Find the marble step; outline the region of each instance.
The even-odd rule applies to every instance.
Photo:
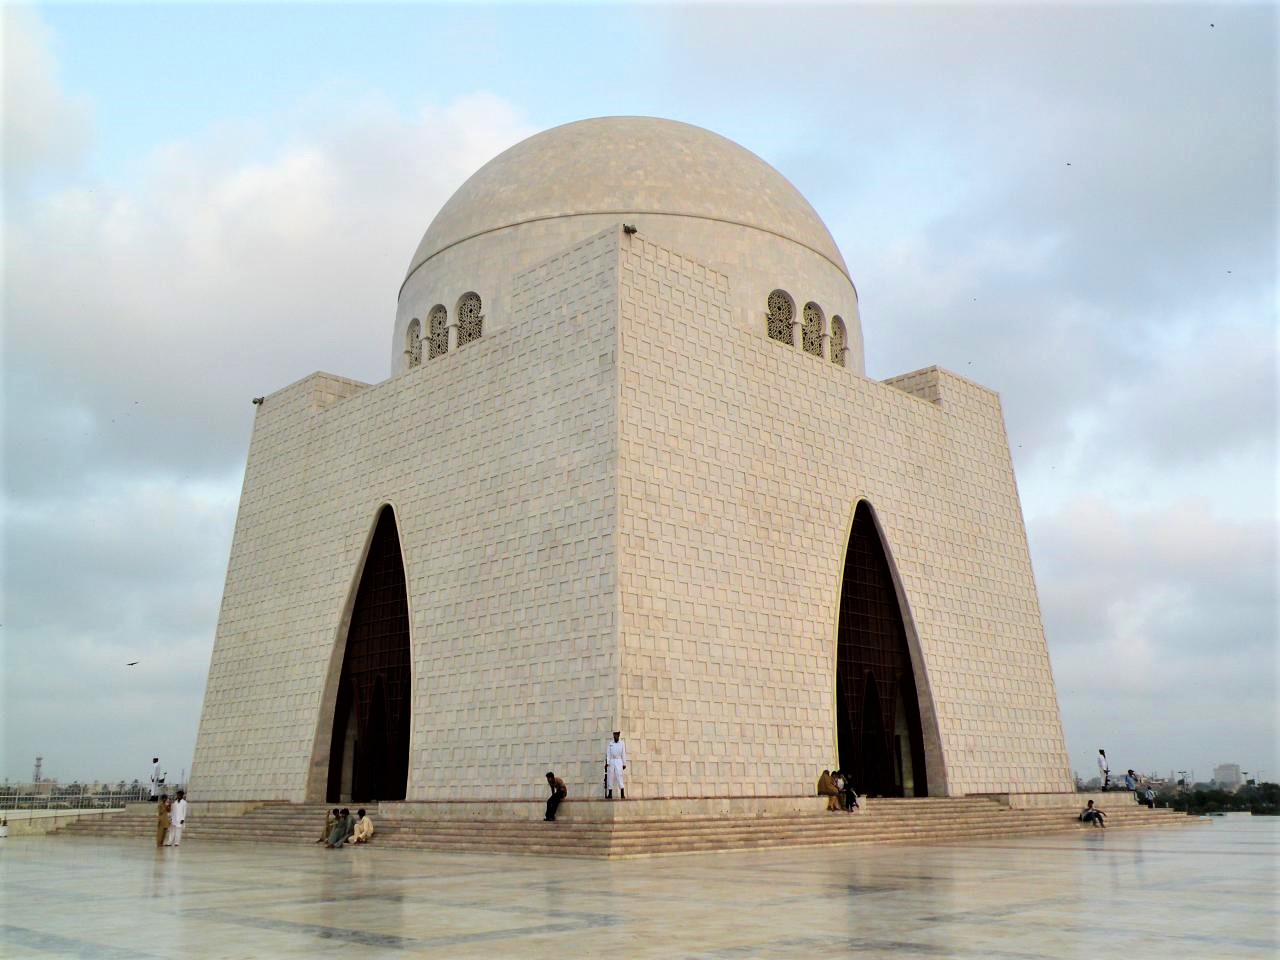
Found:
[[[550,825],[539,820],[449,821],[382,817],[378,806],[368,805],[378,825],[374,846],[442,852],[518,852],[560,856],[637,857],[686,852],[705,852],[802,846],[822,846],[903,843],[950,843],[1095,829],[1078,824],[1073,808],[1010,810],[990,798],[914,799],[876,800],[861,814],[827,813],[735,819],[710,818],[658,818],[601,822],[564,820]],[[205,815],[189,823],[185,839],[214,842],[261,842],[314,845],[327,806],[268,803],[237,816]],[[77,822],[59,832],[70,835],[137,839],[155,837],[155,808],[141,807]],[[1109,813],[1109,828],[1136,828],[1175,825],[1196,822],[1171,811],[1122,806]]]
[[[908,831],[886,835],[848,836],[794,836],[783,833],[744,838],[731,841],[650,838],[646,841],[584,844],[547,836],[537,838],[529,837],[516,847],[481,837],[445,839],[437,837],[395,838],[375,837],[375,843],[390,847],[445,852],[514,852],[593,856],[692,852],[798,846],[854,845],[892,843],[940,843],[995,839],[1059,832],[1070,832],[1090,828],[1067,826],[1048,831],[1021,826],[1008,829],[940,831]],[[248,833],[217,838],[229,841],[272,842],[256,834]],[[1132,828],[1151,824],[1130,824]]]
[[[821,843],[862,842],[1020,835],[1061,830],[1089,829],[1070,819],[1046,823],[1042,821],[1012,821],[995,824],[920,824],[890,828],[872,823],[853,830],[816,831],[782,827],[759,830],[733,830],[693,833],[668,830],[657,824],[651,831],[635,833],[587,833],[569,828],[567,824],[530,824],[519,836],[520,846],[536,843],[554,846],[668,849],[674,847],[692,848],[733,847],[745,844],[816,842]],[[382,829],[375,839],[388,846],[464,846],[469,848],[510,849],[513,837],[496,835],[487,830],[437,831],[418,824],[411,830]],[[186,837],[196,839],[299,843],[298,833],[265,831],[231,821],[223,824],[209,823],[188,828]],[[1132,817],[1114,822],[1114,827],[1177,824],[1192,821],[1184,817]],[[152,831],[131,832],[123,829],[91,835],[152,836]],[[314,840],[313,833],[303,835]]]
[[[882,831],[905,828],[956,826],[976,828],[994,824],[1004,829],[1016,822],[1020,825],[1051,825],[1063,822],[1075,823],[1073,814],[1056,811],[998,811],[977,816],[935,816],[927,818],[902,818],[871,814],[833,814],[818,817],[753,819],[740,821],[686,820],[625,822],[615,824],[560,822],[557,827],[578,837],[603,836],[616,838],[650,835],[656,831],[666,835],[690,835],[711,834],[723,836],[773,829],[806,832]],[[380,831],[387,835],[428,832],[444,835],[470,835],[479,830],[491,836],[514,838],[524,836],[536,821],[422,821],[378,820]],[[259,836],[276,835],[293,838],[319,834],[314,820],[288,817],[242,817],[234,818],[208,818],[191,822],[187,834],[193,836],[221,830],[244,830]],[[154,819],[115,816],[74,823],[66,832],[97,834],[144,834],[154,830]],[[1131,810],[1110,815],[1111,822],[1161,822],[1166,818],[1179,816],[1171,811]]]
[[[671,817],[608,821],[563,819],[567,822],[582,826],[643,829],[653,824],[683,824],[691,826],[724,824],[821,823],[874,820],[878,822],[933,822],[944,819],[979,819],[990,816],[1017,817],[1022,819],[1055,818],[1076,814],[1072,808],[1028,809],[1009,809],[992,803],[980,810],[941,808],[923,814],[898,811],[879,805],[852,815],[841,812],[732,818],[720,817]],[[314,826],[324,820],[312,814],[301,815],[291,811],[258,810],[233,817],[222,815],[192,817],[193,821],[267,823]],[[384,822],[437,823],[465,826],[478,823],[519,829],[534,819],[442,820],[424,817],[407,817],[385,816],[375,808],[371,813]],[[118,813],[89,818],[77,822],[154,824],[154,814]],[[1166,808],[1151,810],[1139,806],[1108,811],[1108,816],[1164,815],[1177,814]]]

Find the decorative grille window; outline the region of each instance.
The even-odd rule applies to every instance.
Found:
[[[408,367],[413,368],[420,365],[422,358],[421,324],[419,319],[415,318],[410,321],[406,335],[407,339],[406,350],[408,357]]]
[[[810,302],[805,305],[803,313],[802,334],[803,349],[807,353],[821,357],[823,318],[822,310],[814,303]]]
[[[830,346],[831,362],[836,365],[842,367],[846,366],[847,334],[843,319],[837,315],[832,318],[832,325]]]
[[[442,305],[436,305],[430,312],[428,318],[428,359],[433,359],[448,353],[448,337],[447,314],[446,308]]]
[[[795,311],[794,304],[789,295],[780,290],[775,290],[769,294],[767,302],[768,314],[768,337],[789,344],[793,344],[792,333],[792,323]]]
[[[476,293],[467,293],[459,300],[457,308],[458,324],[458,336],[457,341],[459,346],[469,343],[480,338],[483,331],[483,320],[481,299]]]

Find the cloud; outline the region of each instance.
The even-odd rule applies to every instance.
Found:
[[[68,95],[59,85],[57,63],[53,51],[51,34],[32,9],[8,4],[0,13],[0,30],[3,36],[3,155],[6,189],[25,185],[42,170],[69,168],[80,159],[91,141],[91,120],[89,106],[83,98]]]
[[[1041,519],[1034,531],[1033,546],[1044,617],[1073,758],[1082,771],[1098,745],[1130,758],[1123,763],[1164,770],[1188,764],[1188,745],[1215,742],[1224,755],[1199,757],[1198,763],[1225,762],[1227,750],[1247,763],[1278,769],[1276,702],[1279,684],[1276,655],[1280,598],[1277,593],[1277,536],[1274,526],[1223,519],[1205,499],[1188,499],[1161,510],[1122,511],[1098,497],[1082,497],[1065,504],[1059,514]]]
[[[1212,326],[1197,324],[1193,334],[1183,341],[1163,344],[1135,378],[1115,384],[1104,397],[1099,428],[1090,442],[1092,460],[1109,455],[1122,457],[1126,465],[1162,470],[1208,460],[1239,451],[1274,463],[1277,438],[1277,357],[1275,328],[1265,321],[1269,308],[1264,304],[1237,305],[1228,303],[1211,310],[1218,322]]]
[[[70,496],[9,505],[5,514],[8,600],[4,623],[7,649],[4,676],[6,774],[21,777],[35,753],[43,753],[50,776],[122,777],[155,750],[172,759],[175,776],[191,753],[230,538],[228,519],[234,515],[238,483],[230,478],[222,484],[205,487],[147,480],[119,481]]]
[[[44,750],[52,774],[118,776],[130,761],[161,749],[176,771],[193,746],[252,415],[250,399],[319,369],[373,381],[386,377],[397,291],[418,238],[444,200],[481,162],[533,131],[509,102],[482,91],[403,112],[375,98],[358,97],[303,114],[297,135],[268,153],[234,126],[211,127],[196,139],[159,145],[143,158],[133,187],[72,173],[58,186],[21,194],[6,220],[5,351],[5,557],[9,571],[4,622],[7,774],[25,776],[31,750]],[[28,17],[26,56],[54,77],[46,30]],[[50,104],[75,102],[52,85],[43,94]],[[109,717],[110,725],[85,728],[83,716]],[[45,155],[57,130],[40,127]],[[156,723],[156,715],[173,717],[172,729]]]
[[[9,483],[19,493],[72,482],[87,473],[130,474],[147,468],[198,477],[220,476],[243,455],[250,416],[248,400],[320,368],[375,381],[385,376],[397,291],[418,236],[464,174],[528,131],[510,107],[490,95],[476,95],[408,117],[366,106],[330,115],[324,128],[266,158],[239,155],[216,131],[202,142],[169,144],[153,152],[136,192],[105,184],[75,184],[47,196],[21,220],[9,222],[6,346],[12,358],[7,395],[11,438],[48,451],[58,470],[35,457],[9,464]],[[70,421],[80,424],[79,436],[67,434]]]

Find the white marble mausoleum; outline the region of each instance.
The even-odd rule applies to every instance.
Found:
[[[408,265],[391,337],[389,378],[373,385],[319,372],[265,397],[256,414],[191,776],[196,800],[457,800],[539,797],[553,768],[576,798],[599,797],[609,731],[622,730],[630,760],[629,798],[809,796],[823,767],[848,770],[864,794],[1068,793],[1073,787],[1000,400],[993,391],[935,366],[879,381],[866,378],[857,288],[833,238],[809,203],[774,169],[744,148],[700,128],[652,118],[601,118],[554,128],[514,146],[477,171],[436,214]]]

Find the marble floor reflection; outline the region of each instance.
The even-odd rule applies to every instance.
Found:
[[[610,862],[518,856],[458,855],[369,848],[331,852],[313,845],[184,844],[180,849],[155,850],[144,843],[53,838],[0,840],[0,957],[167,958],[485,957],[758,958],[837,956],[913,958],[1276,957],[1280,952],[1277,882],[1280,821],[1231,816],[1200,826],[1142,831],[1100,831],[964,845],[759,851]]]

